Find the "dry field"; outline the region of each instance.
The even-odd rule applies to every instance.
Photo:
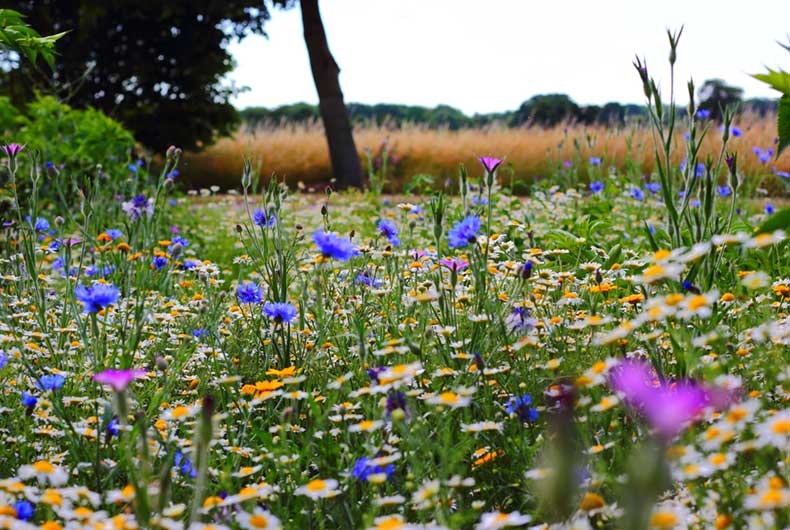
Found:
[[[512,169],[512,178],[527,181],[553,175],[565,161],[571,160],[584,181],[587,176],[590,156],[601,158],[603,168],[613,167],[639,175],[648,175],[652,171],[653,145],[650,130],[642,125],[614,128],[600,126],[588,127],[569,124],[548,129],[537,127],[512,129],[501,127],[452,131],[431,129],[415,125],[393,128],[382,126],[358,126],[354,133],[364,165],[366,149],[376,154],[386,139],[395,157],[389,168],[389,191],[397,192],[415,174],[431,174],[437,183],[457,175],[460,162],[477,171],[476,155],[503,156]],[[194,186],[220,185],[223,189],[238,187],[243,157],[249,155],[262,162],[262,174],[285,176],[293,185],[301,181],[308,186],[328,182],[330,166],[321,123],[261,127],[254,130],[241,129],[234,137],[222,139],[203,153],[187,155],[183,168],[184,178]],[[730,148],[739,152],[739,166],[747,177],[761,180],[765,186],[779,193],[782,189],[774,175],[774,169],[790,171],[790,154],[785,154],[779,159],[762,164],[754,152],[755,147],[765,150],[773,147],[776,134],[775,119],[745,116],[736,124],[743,134],[731,140]],[[716,155],[721,145],[719,127],[711,125],[703,149],[706,154]],[[676,137],[678,164],[683,157],[683,130]]]

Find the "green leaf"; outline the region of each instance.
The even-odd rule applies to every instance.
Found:
[[[790,94],[784,96],[779,100],[778,107],[778,121],[777,125],[778,131],[778,135],[777,158],[788,145],[790,145]]]
[[[756,231],[757,234],[766,233],[771,233],[777,230],[787,230],[790,226],[790,207],[788,207],[776,212],[765,220]]]
[[[753,77],[767,84],[776,90],[781,92],[785,95],[790,95],[790,73],[780,70],[774,70],[767,67],[768,73],[752,74]]]

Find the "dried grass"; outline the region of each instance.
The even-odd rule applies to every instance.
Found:
[[[431,174],[439,181],[457,175],[460,162],[477,171],[476,155],[504,156],[513,169],[515,179],[529,181],[535,178],[549,176],[564,159],[575,159],[585,165],[590,155],[602,158],[605,167],[616,166],[620,171],[629,166],[642,174],[650,174],[653,166],[653,143],[650,130],[642,125],[614,128],[600,126],[586,127],[569,124],[547,129],[536,127],[514,129],[497,126],[480,129],[467,129],[455,131],[430,129],[416,125],[408,125],[398,128],[383,126],[357,126],[354,135],[364,165],[364,152],[367,148],[375,153],[386,138],[398,161],[391,166],[391,191],[398,191],[414,174]],[[204,152],[185,156],[183,174],[193,186],[219,185],[224,188],[238,188],[243,156],[249,155],[262,161],[262,174],[276,173],[293,184],[300,181],[308,185],[329,182],[331,171],[323,129],[319,122],[293,125],[263,126],[253,130],[241,129],[234,137],[222,139]],[[776,133],[775,117],[744,116],[738,124],[744,136],[730,140],[730,148],[739,152],[739,167],[748,177],[774,180],[770,166],[786,171],[790,170],[790,153],[766,165],[761,165],[752,150],[755,145],[765,150],[773,146]],[[720,148],[720,132],[712,126],[704,144],[703,153],[715,156]],[[682,133],[678,132],[675,143],[682,149]],[[679,148],[676,162],[680,162],[682,155]]]

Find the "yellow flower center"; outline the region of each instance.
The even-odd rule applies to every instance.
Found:
[[[42,460],[34,463],[32,466],[35,471],[39,473],[51,474],[55,471],[54,467],[51,463],[47,461]]]
[[[264,529],[269,527],[269,522],[268,518],[260,514],[253,514],[249,519],[249,525],[254,528],[260,528]]]
[[[307,491],[313,492],[317,492],[326,489],[326,483],[320,479],[316,479],[309,482],[306,486]]]
[[[772,427],[772,431],[777,434],[786,435],[790,435],[790,418],[784,418],[786,419],[781,419],[773,423]]]
[[[650,522],[651,526],[656,528],[663,529],[670,529],[676,526],[678,522],[678,518],[674,513],[670,512],[656,512],[651,518]]]

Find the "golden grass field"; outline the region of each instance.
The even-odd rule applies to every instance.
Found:
[[[529,181],[551,175],[566,160],[575,160],[583,177],[587,176],[587,162],[590,156],[603,158],[603,168],[616,167],[623,172],[630,166],[632,172],[648,176],[653,168],[653,142],[650,129],[642,125],[614,128],[600,126],[586,127],[570,124],[547,129],[536,127],[514,129],[498,127],[452,131],[409,125],[398,128],[379,126],[356,126],[354,134],[365,167],[365,149],[376,153],[387,139],[397,159],[387,172],[391,182],[387,189],[396,192],[415,174],[431,174],[437,183],[458,174],[459,163],[465,163],[474,176],[478,171],[476,156],[483,155],[504,157],[514,173],[503,178]],[[183,169],[184,178],[193,186],[219,185],[223,188],[238,188],[244,155],[262,161],[262,175],[267,176],[275,173],[292,184],[302,182],[307,186],[328,183],[331,173],[326,143],[320,123],[260,127],[252,131],[242,128],[234,137],[222,139],[202,153],[185,155]],[[737,123],[744,135],[730,140],[729,149],[739,152],[739,169],[751,179],[761,179],[763,185],[777,194],[783,191],[771,168],[790,171],[790,149],[779,159],[761,165],[753,151],[755,146],[765,150],[773,147],[777,124],[774,117],[743,116]],[[721,148],[721,134],[717,126],[712,125],[704,142],[703,152],[715,156]],[[683,158],[682,129],[676,136],[677,163]]]

